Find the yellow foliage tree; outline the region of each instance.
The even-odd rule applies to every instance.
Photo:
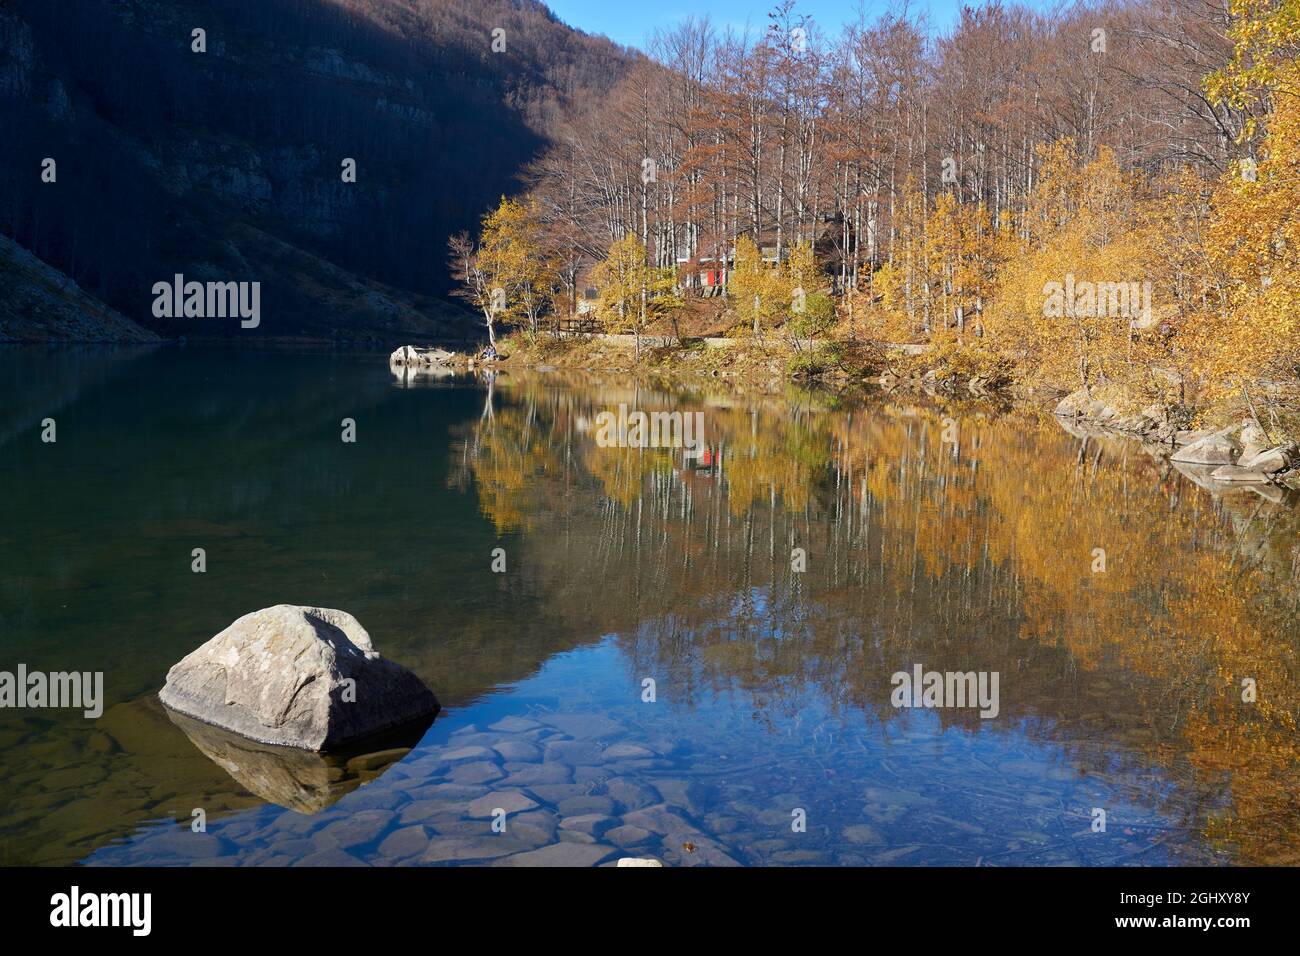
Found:
[[[759,336],[764,328],[772,326],[777,316],[782,314],[789,297],[783,293],[784,284],[779,271],[768,266],[755,242],[746,235],[736,241],[734,263],[728,277],[727,292],[740,325],[751,328],[755,337]]]
[[[449,243],[454,274],[462,284],[455,294],[481,312],[491,342],[495,348],[497,326],[525,325],[535,335],[541,317],[551,301],[558,282],[555,265],[545,246],[536,203],[532,200],[518,201],[503,197],[496,208],[484,216],[476,245],[465,233],[452,237]]]
[[[1300,102],[1300,68],[1295,57],[1300,46],[1300,4],[1236,0],[1232,3],[1234,56],[1226,68],[1207,79],[1207,91],[1216,101],[1242,105],[1254,100],[1268,106],[1257,162],[1248,156],[1227,173],[1217,188],[1207,237],[1209,274],[1222,289],[1226,308],[1206,323],[1197,351],[1204,377],[1212,390],[1223,394],[1262,383],[1270,395],[1294,393],[1300,376]],[[1258,131],[1254,124],[1246,130],[1246,140]]]
[[[635,354],[639,361],[642,337],[648,325],[683,305],[676,284],[674,270],[656,268],[648,265],[645,247],[634,234],[630,234],[611,245],[608,255],[593,271],[593,279],[598,290],[597,313],[608,331],[618,333],[632,332],[635,336]]]

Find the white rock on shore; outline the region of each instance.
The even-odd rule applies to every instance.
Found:
[[[390,355],[390,366],[403,367],[423,367],[446,366],[455,360],[455,354],[446,350],[436,348],[432,349],[422,348],[407,345],[399,348]]]

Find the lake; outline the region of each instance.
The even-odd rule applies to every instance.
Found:
[[[0,860],[7,864],[166,865],[599,865],[636,855],[675,865],[1128,865],[1300,863],[1298,503],[1281,490],[1213,492],[1131,442],[1070,433],[1050,417],[978,404],[882,395],[847,399],[803,389],[761,398],[543,374],[467,378],[393,375],[379,355],[164,348],[0,351],[0,670],[104,672],[103,715],[91,720],[75,709],[0,709]],[[264,748],[169,714],[156,699],[170,665],[245,613],[280,603],[342,608],[361,620],[381,653],[416,672],[444,705],[424,733],[329,757]],[[597,439],[598,416],[621,409],[701,414],[703,448],[625,447]],[[940,673],[936,697],[900,700],[898,678]],[[947,674],[976,676],[997,706],[953,697]],[[57,441],[42,442],[42,419],[55,419]],[[356,442],[342,441],[343,419],[354,420]]]

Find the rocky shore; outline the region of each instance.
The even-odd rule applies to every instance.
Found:
[[[1214,490],[1234,486],[1256,486],[1273,485],[1300,490],[1300,447],[1295,442],[1274,440],[1257,420],[1250,418],[1216,429],[1192,429],[1193,411],[1185,406],[1151,405],[1135,414],[1124,414],[1113,406],[1080,390],[1065,397],[1055,406],[1054,415],[1076,427],[1081,425],[1124,435],[1151,447],[1154,453],[1167,458],[1200,484]]]
[[[660,357],[647,345],[648,362],[629,367],[626,344],[607,341],[621,337],[605,336],[576,341],[538,339],[530,344],[515,338],[504,340],[501,358],[486,362],[474,355],[433,348],[403,346],[390,355],[390,369],[406,382],[418,376],[444,377],[477,370],[587,371],[639,375],[694,385],[710,379],[731,390],[777,393],[789,385],[808,381],[806,363],[784,363],[775,351],[756,348],[753,344],[718,340],[704,348],[659,345]],[[1070,430],[1091,429],[1137,440],[1159,457],[1167,458],[1196,483],[1211,490],[1271,486],[1300,490],[1300,444],[1269,434],[1254,417],[1216,428],[1194,428],[1195,410],[1185,405],[1151,405],[1135,413],[1126,413],[1083,389],[1062,397],[1052,411]],[[867,359],[859,353],[848,363],[833,349],[826,349],[825,368],[814,379],[831,390],[865,386],[922,392],[936,399],[1008,400],[1010,382],[1004,375],[944,379],[917,366],[867,375],[858,364]],[[906,360],[918,357],[917,347],[895,347]]]

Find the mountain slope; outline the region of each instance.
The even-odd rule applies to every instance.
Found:
[[[576,103],[609,91],[631,56],[608,41],[572,31],[533,0],[58,0],[0,0],[0,124],[9,132],[0,148],[0,170],[15,187],[0,196],[0,229],[128,318],[167,334],[390,341],[409,335],[425,340],[473,334],[473,318],[447,301],[446,236],[472,225],[497,198],[518,188],[516,177]],[[261,324],[247,331],[224,319],[154,319],[152,286],[179,273],[188,280],[261,282]],[[42,161],[56,160],[56,182],[42,182]],[[343,182],[343,160],[356,160],[356,182]],[[195,29],[205,30],[206,52],[192,50]],[[494,52],[492,30],[504,29],[505,50]]]
[[[60,341],[131,343],[158,342],[157,335],[133,322],[82,291],[73,281],[6,237],[0,234],[0,343]]]

